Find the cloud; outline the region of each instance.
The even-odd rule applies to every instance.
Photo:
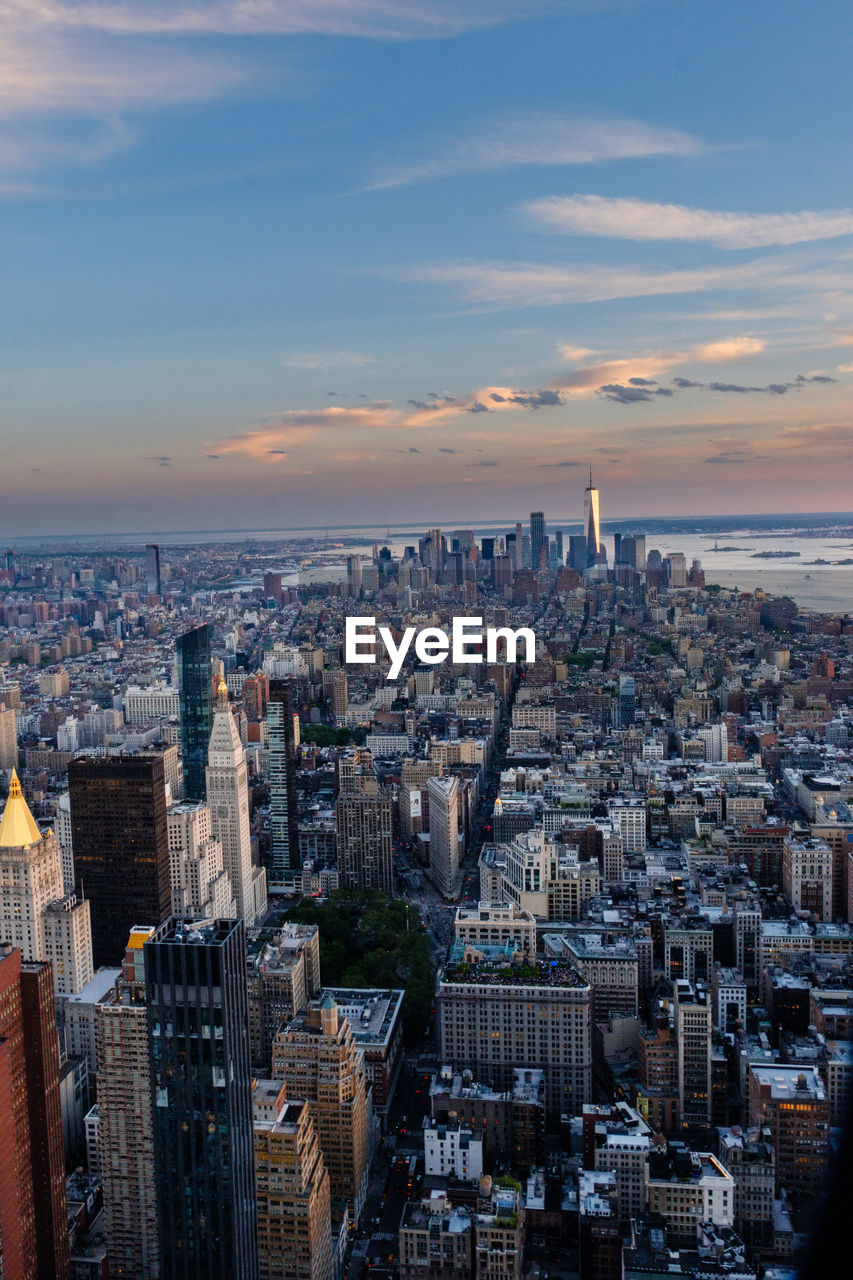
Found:
[[[287,410],[278,415],[275,420],[219,442],[215,446],[220,454],[233,453],[244,453],[257,459],[276,453],[286,454],[288,447],[301,438],[310,437],[327,430],[393,428],[402,425],[400,415],[382,402],[361,407],[332,406],[319,410]]]
[[[597,389],[598,394],[605,399],[624,404],[647,402],[652,400],[657,396],[671,397],[674,393],[671,389],[661,387],[651,383],[643,385],[633,385],[611,384],[602,386]]]
[[[92,0],[15,0],[6,6],[14,14],[24,14],[43,27],[82,29],[119,35],[246,36],[316,34],[392,40],[446,38],[553,11],[581,12],[613,7],[604,0],[488,0],[466,0],[463,6],[455,0],[410,0],[405,4],[392,4],[385,0],[197,0],[193,3],[181,3],[177,0],[110,0],[109,5]]]
[[[638,241],[706,241],[728,250],[795,244],[835,238],[853,233],[853,210],[768,214],[713,211],[673,204],[661,204],[626,198],[607,198],[595,195],[548,196],[526,203],[522,209],[533,223],[547,230],[576,235],[613,237]]]
[[[465,451],[462,451],[447,447],[439,447],[438,452],[446,454],[455,454],[460,453]]]
[[[378,363],[374,358],[366,356],[347,350],[333,350],[324,352],[311,352],[292,355],[283,362],[286,366],[310,370],[314,369],[325,370],[336,368],[358,367]],[[328,394],[335,395],[335,391]]]
[[[724,452],[705,458],[704,462],[709,464],[726,465],[736,465],[743,464],[751,460],[752,456],[744,451],[738,450],[733,450]]]
[[[558,344],[558,350],[564,360],[571,362],[579,361],[598,354],[596,350],[589,348],[567,344]]]
[[[466,411],[473,414],[488,413],[489,409],[485,404],[478,400],[475,400],[472,404],[467,407]]]
[[[629,119],[611,118],[604,119],[543,112],[528,112],[495,120],[448,139],[438,140],[423,159],[390,166],[376,175],[368,185],[368,189],[379,189],[455,176],[499,171],[516,166],[565,166],[661,156],[697,156],[708,150],[703,142],[681,131]]]
[[[494,391],[489,393],[489,398],[496,403],[504,403],[515,404],[535,410],[544,407],[553,407],[564,403],[560,393],[552,389],[538,389],[534,391],[517,391],[511,394],[507,395]]]
[[[853,372],[853,362],[848,364],[838,365],[837,367],[837,371],[842,373]]]
[[[472,467],[481,468],[493,468],[499,466],[499,462],[496,460],[484,460],[482,461],[477,461],[470,464]]]
[[[737,265],[657,269],[628,265],[598,264],[562,266],[550,263],[444,260],[401,266],[382,273],[396,280],[453,288],[463,304],[480,311],[527,307],[541,307],[622,299],[710,292],[787,289],[798,294],[825,291],[837,296],[839,290],[852,289],[853,284],[846,257],[840,264],[836,254],[831,262],[823,264],[777,256],[746,261]]]
[[[421,450],[413,446],[408,449],[409,454],[420,454]]]
[[[838,380],[828,375],[813,375],[809,376],[798,374],[795,381],[800,384],[811,383],[828,384],[837,383]]]
[[[564,468],[573,468],[581,465],[580,461],[572,460],[562,460],[562,461],[539,464],[539,469]]]

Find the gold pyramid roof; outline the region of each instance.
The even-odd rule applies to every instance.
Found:
[[[12,769],[8,799],[0,823],[0,848],[16,848],[27,847],[41,840],[42,835],[23,796],[16,771]]]

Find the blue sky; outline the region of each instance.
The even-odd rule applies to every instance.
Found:
[[[853,332],[853,231],[850,112],[851,8],[840,0],[551,2],[486,0],[201,0],[191,3],[0,0],[0,230],[2,234],[0,531],[2,535],[516,517],[541,506],[553,521],[578,517],[587,461],[605,493],[605,514],[849,509]]]

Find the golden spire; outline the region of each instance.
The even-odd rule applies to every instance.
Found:
[[[0,848],[17,848],[28,847],[42,839],[42,835],[23,796],[16,771],[12,769],[9,794],[0,824]]]

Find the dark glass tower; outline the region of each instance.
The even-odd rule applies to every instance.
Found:
[[[245,934],[242,920],[190,921],[171,919],[144,945],[146,996],[151,1073],[154,1159],[161,1280],[258,1280],[258,1255],[253,1145],[252,1091],[248,1025]]]
[[[171,890],[164,761],[162,755],[153,752],[121,756],[79,756],[70,762],[68,771],[72,835],[75,852],[75,872],[78,894],[90,900],[94,966],[120,964],[132,926],[138,922],[158,924],[168,918],[171,908]]]
[[[534,572],[539,572],[540,566],[541,552],[546,543],[546,526],[544,512],[533,512],[530,516],[531,562],[531,566]]]
[[[205,624],[182,635],[177,641],[179,700],[180,706],[180,735],[183,766],[184,799],[199,801],[206,799],[205,770],[213,720],[213,696],[209,625]]]
[[[150,594],[162,595],[162,587],[159,544],[147,544],[146,549],[146,571],[148,590]]]
[[[270,680],[267,710],[268,740],[268,764],[270,787],[270,811],[271,853],[268,879],[271,883],[280,881],[299,866],[298,847],[296,787],[296,751],[294,727],[294,708],[292,686],[287,680]]]

